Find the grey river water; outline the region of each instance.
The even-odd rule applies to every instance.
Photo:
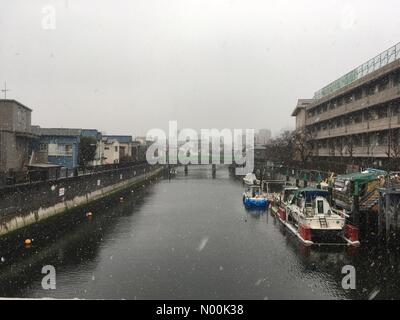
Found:
[[[305,248],[268,212],[247,212],[242,205],[243,188],[240,181],[230,176],[226,167],[218,168],[216,177],[212,179],[210,166],[190,167],[186,177],[181,167],[176,177],[170,180],[161,178],[124,194],[122,200],[118,197],[64,215],[25,229],[17,233],[0,239],[0,297],[104,298],[117,299],[357,299],[375,298],[380,299],[400,298],[399,254],[395,249],[390,251],[365,243],[359,248],[338,247],[316,248]],[[44,265],[53,265],[56,270],[56,290],[44,290],[41,285],[42,276],[41,270]],[[344,265],[353,265],[356,269],[356,290],[344,290],[341,284],[343,275],[341,271]],[[34,238],[33,245],[27,248],[23,244],[24,238]],[[90,220],[84,215],[89,210],[94,213]]]

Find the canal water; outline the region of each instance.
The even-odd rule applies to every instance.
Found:
[[[360,248],[335,247],[313,248],[304,247],[268,212],[246,211],[242,204],[243,187],[240,181],[229,175],[227,168],[219,167],[214,179],[209,166],[193,166],[186,177],[183,168],[179,168],[177,176],[169,180],[161,178],[143,185],[100,203],[52,219],[0,239],[0,297],[104,298],[109,299],[370,299],[400,299],[399,254],[395,249],[389,250],[364,243]],[[53,265],[56,270],[56,290],[44,290],[40,284],[44,275],[40,272],[45,265]],[[350,264],[356,269],[356,290],[346,290],[342,288],[342,267]],[[31,247],[25,247],[22,241],[27,238],[34,239]],[[85,217],[88,211],[93,213],[91,218]]]

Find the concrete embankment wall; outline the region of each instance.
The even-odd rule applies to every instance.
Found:
[[[65,212],[70,209],[82,206],[127,188],[143,182],[148,179],[161,175],[163,167],[151,167],[147,165],[136,166],[104,171],[91,174],[57,180],[58,181],[43,181],[30,184],[11,186],[0,189],[0,236],[48,218]]]

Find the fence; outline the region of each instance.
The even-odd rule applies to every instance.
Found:
[[[336,91],[375,71],[379,69],[400,58],[400,42],[380,54],[361,65],[340,78],[321,89],[314,94],[314,99],[319,99]]]
[[[138,166],[146,165],[148,163],[145,161],[136,161],[134,162],[130,162],[115,164],[109,164],[96,166],[78,167],[73,169],[64,167],[60,168],[53,168],[53,170],[40,170],[18,171],[12,171],[5,173],[0,173],[0,187],[5,186],[23,184],[29,184],[40,181],[56,181],[62,179],[80,176],[85,175],[91,175],[96,173]]]

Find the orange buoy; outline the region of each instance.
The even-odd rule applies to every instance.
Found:
[[[25,245],[27,246],[31,245],[32,241],[31,239],[26,239],[24,242]]]

